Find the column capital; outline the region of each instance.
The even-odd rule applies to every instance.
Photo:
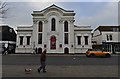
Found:
[[[44,23],[48,23],[48,20],[44,20]]]
[[[63,23],[63,20],[59,20],[59,23]]]
[[[74,23],[76,21],[74,20],[70,20],[69,19],[70,23]]]
[[[38,21],[39,20],[33,20],[33,22],[35,25]]]

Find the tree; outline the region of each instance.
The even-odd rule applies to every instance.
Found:
[[[0,18],[6,18],[5,16],[6,12],[10,9],[7,7],[7,3],[5,2],[0,1]]]

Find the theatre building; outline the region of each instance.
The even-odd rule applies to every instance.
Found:
[[[53,4],[53,5],[50,6],[40,11],[33,11],[32,16],[33,21],[33,25],[29,26],[18,26],[17,29],[17,36],[16,49],[16,53],[35,53],[36,50],[38,52],[36,53],[41,53],[45,47],[47,49],[47,53],[63,53],[68,54],[81,53],[85,53],[88,49],[92,48],[91,39],[91,32],[92,30],[90,26],[80,26],[74,25],[75,20],[74,18],[75,14],[73,10],[65,10]]]

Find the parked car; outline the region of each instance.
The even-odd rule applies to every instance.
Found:
[[[86,56],[89,57],[94,57],[99,56],[102,57],[100,56],[105,57],[111,57],[111,52],[106,52],[102,50],[98,49],[88,49],[88,51],[86,51]]]

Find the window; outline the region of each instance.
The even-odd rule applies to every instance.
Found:
[[[107,36],[107,41],[112,41],[112,35],[110,34],[105,35]]]
[[[23,45],[23,36],[20,36],[20,45]]]
[[[78,45],[81,45],[81,36],[77,36]]]
[[[119,28],[113,28],[113,32],[119,32]]]
[[[52,18],[51,23],[51,31],[55,31],[56,22],[55,18]]]
[[[110,35],[110,40],[112,40],[112,35]]]
[[[30,45],[30,36],[25,37],[27,38],[27,45]]]
[[[66,20],[64,23],[64,32],[68,32],[68,22]]]
[[[84,36],[85,38],[85,45],[88,45],[88,36]]]
[[[107,40],[109,40],[109,35],[105,35],[107,36]]]
[[[39,33],[38,36],[38,44],[42,44],[42,33]]]
[[[42,32],[42,28],[43,24],[40,20],[38,27],[38,32]]]
[[[9,29],[10,32],[12,32],[12,29]]]
[[[68,38],[69,40],[68,33],[65,33],[64,36],[64,43],[67,44],[68,44],[69,41]]]
[[[116,52],[120,52],[120,44],[116,44],[115,43],[114,48]]]
[[[48,45],[44,44],[44,48],[48,47],[46,46]]]
[[[59,47],[62,48],[62,44],[60,44]]]

